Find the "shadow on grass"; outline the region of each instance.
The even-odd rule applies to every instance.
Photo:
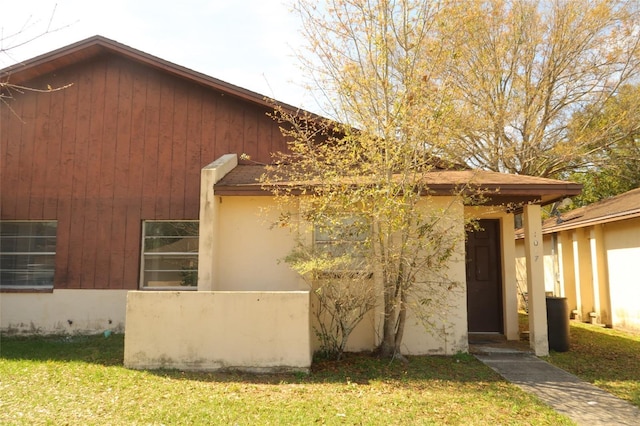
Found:
[[[81,362],[110,366],[122,365],[124,354],[124,334],[112,334],[107,338],[101,335],[53,336],[0,336],[0,359],[19,360],[42,361]]]
[[[374,380],[388,380],[400,385],[404,383],[410,385],[419,381],[436,381],[462,383],[471,382],[488,382],[503,381],[498,375],[467,353],[449,357],[441,356],[421,356],[409,357],[408,364],[382,359],[371,353],[348,353],[341,361],[327,360],[315,360],[309,374],[299,373],[255,374],[240,372],[206,372],[184,371],[171,369],[143,370],[144,373],[178,380],[190,380],[210,382],[239,382],[257,384],[308,383],[346,383],[367,384]],[[11,360],[81,362],[107,366],[123,366],[124,348],[124,335],[114,334],[107,338],[102,335],[86,336],[8,337],[2,336],[0,343],[0,359]]]
[[[420,356],[408,357],[409,361],[405,364],[380,358],[370,353],[349,353],[341,360],[315,360],[309,373],[254,374],[241,372],[211,372],[207,373],[173,370],[146,370],[151,374],[176,379],[218,382],[236,382],[270,384],[295,383],[300,384],[339,383],[350,383],[366,385],[373,381],[391,381],[397,386],[414,386],[416,382],[425,382],[432,381],[462,383],[496,382],[504,380],[469,354],[462,354],[450,357],[442,356]]]

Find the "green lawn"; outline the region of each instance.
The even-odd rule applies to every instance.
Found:
[[[562,353],[553,352],[545,359],[555,365],[562,368],[607,391],[640,407],[640,334],[634,334],[587,324],[572,322],[570,328],[571,338],[570,351]]]
[[[175,371],[135,371],[122,368],[123,336],[113,335],[107,339],[101,337],[2,338],[0,349],[0,424],[222,424],[226,425],[281,424],[378,424],[382,425],[433,424],[494,425],[513,424],[571,424],[567,420],[516,387],[503,381],[489,369],[467,354],[454,357],[411,357],[408,366],[364,355],[351,355],[341,362],[316,362],[311,374],[269,375],[190,373]]]

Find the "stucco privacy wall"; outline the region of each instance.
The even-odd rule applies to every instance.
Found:
[[[309,292],[143,292],[135,291],[128,294],[124,360],[125,367],[140,369],[153,368],[174,368],[188,370],[207,370],[234,369],[252,371],[305,371],[309,369],[312,359],[309,318]]]
[[[605,244],[609,284],[613,326],[640,331],[640,278],[638,272],[638,263],[640,259],[640,218],[636,218],[602,225],[605,238]]]
[[[118,332],[123,332],[125,322],[126,290],[83,290],[55,290],[51,293],[3,293],[0,297],[0,316],[1,332],[6,333],[51,334],[81,334],[101,332],[107,330]]]

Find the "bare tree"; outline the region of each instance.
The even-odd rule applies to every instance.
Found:
[[[279,224],[294,227],[304,224],[331,230],[334,235],[358,235],[363,238],[357,244],[362,274],[369,274],[382,315],[380,350],[382,356],[399,357],[408,311],[427,310],[451,304],[452,295],[464,285],[447,276],[449,262],[460,252],[464,234],[462,227],[462,200],[453,196],[444,203],[430,202],[426,176],[437,167],[431,148],[447,142],[446,129],[451,127],[449,78],[442,78],[450,68],[452,56],[444,50],[436,35],[445,10],[439,2],[399,1],[332,0],[319,5],[315,0],[301,0],[296,3],[308,49],[301,56],[304,66],[324,98],[326,109],[337,121],[323,121],[278,110],[275,115],[282,123],[283,131],[291,140],[289,153],[280,153],[264,178],[264,184],[283,203],[296,204],[299,215],[284,214]],[[306,251],[323,257],[316,246]]]
[[[17,94],[21,94],[28,91],[37,92],[50,92],[64,89],[70,85],[55,87],[48,86],[44,88],[37,88],[26,85],[14,84],[11,78],[12,70],[19,70],[20,63],[14,56],[15,51],[44,37],[68,27],[69,25],[58,26],[54,24],[54,20],[57,6],[55,4],[46,22],[37,19],[32,15],[27,18],[22,25],[15,30],[11,30],[6,32],[4,27],[0,29],[0,64],[7,63],[12,66],[11,70],[0,73],[0,104],[12,110],[10,102]]]
[[[439,29],[443,46],[455,54],[455,62],[447,77],[452,78],[455,92],[451,106],[458,111],[459,117],[451,131],[455,136],[442,152],[452,159],[494,171],[550,177],[555,177],[593,161],[599,152],[614,142],[611,133],[630,132],[638,123],[629,123],[626,117],[602,123],[598,133],[594,132],[592,123],[610,98],[615,95],[623,85],[636,79],[640,70],[640,3],[634,0],[479,0],[467,2],[452,2]],[[582,129],[570,128],[571,116],[581,112]]]

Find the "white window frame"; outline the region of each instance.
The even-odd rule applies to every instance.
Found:
[[[52,226],[55,230],[54,235],[39,235],[35,234],[23,235],[10,235],[5,232],[0,232],[0,256],[19,257],[23,256],[28,258],[32,257],[45,256],[53,258],[53,267],[46,267],[48,263],[39,263],[27,264],[25,269],[9,269],[3,268],[2,275],[0,275],[0,289],[53,289],[55,281],[55,271],[56,261],[58,220],[2,220],[0,224],[42,224],[46,226]],[[28,244],[30,249],[21,251],[10,251],[6,250],[8,243],[1,240],[9,240],[12,239],[21,240],[32,239],[34,242]],[[13,271],[17,274],[21,274],[26,277],[26,284],[7,283],[6,276],[3,280],[2,276],[8,271]],[[34,243],[37,238],[53,240],[53,243],[48,246],[49,251],[38,251]],[[37,284],[34,277],[46,275],[46,284]],[[53,246],[53,251],[51,251],[51,245]]]
[[[143,290],[170,290],[193,291],[197,290],[197,279],[198,251],[169,251],[165,252],[159,251],[146,251],[146,241],[155,238],[167,238],[167,236],[158,235],[154,236],[147,235],[147,224],[154,223],[194,223],[199,224],[199,220],[143,220],[142,225],[141,264],[140,271],[140,277],[139,288]],[[160,285],[156,286],[145,285],[145,274],[153,271],[173,273],[178,272],[183,273],[184,269],[168,269],[164,270],[158,269],[148,269],[147,259],[151,257],[160,258],[164,256],[177,258],[181,257],[188,258],[196,257],[195,267],[187,272],[191,273],[195,273],[195,285]],[[199,233],[199,225],[198,227],[198,236],[186,236],[183,238],[190,238],[195,240],[195,246],[198,247]]]

